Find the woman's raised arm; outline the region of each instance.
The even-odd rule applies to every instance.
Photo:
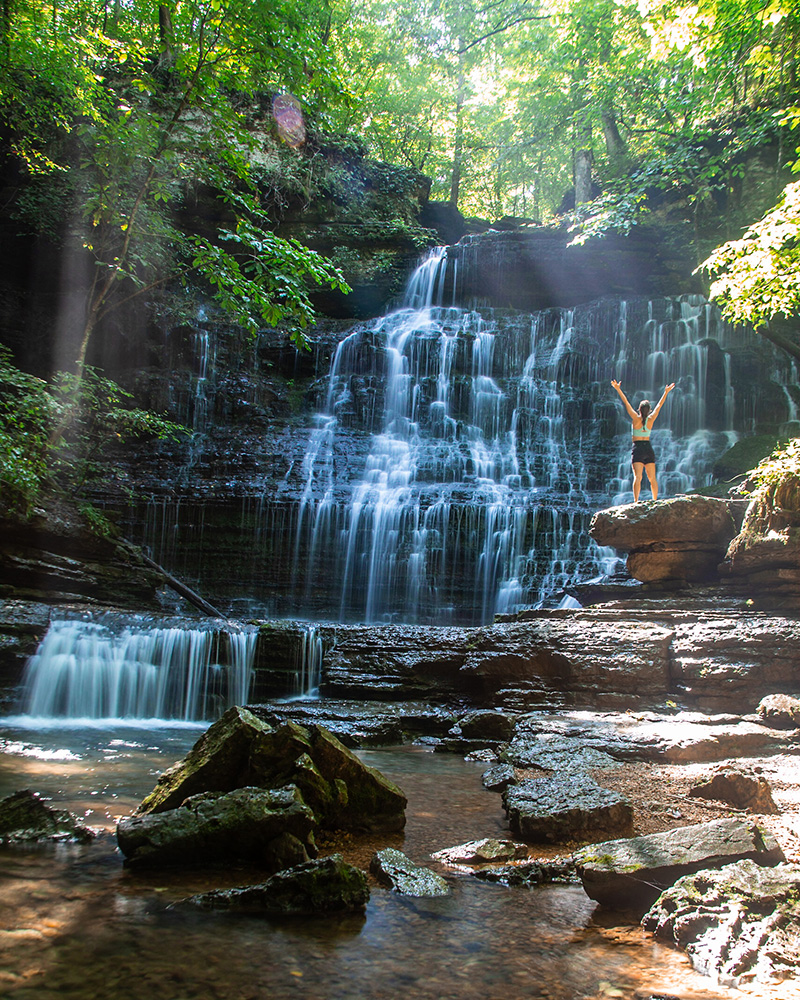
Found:
[[[637,414],[622,390],[620,382],[612,379],[611,384],[620,396],[628,413],[631,418],[635,418]]]
[[[670,383],[665,388],[661,398],[650,416],[649,420],[650,426],[653,423],[664,403],[669,393],[675,388],[675,383]]]

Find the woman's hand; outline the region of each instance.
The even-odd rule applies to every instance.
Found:
[[[669,384],[665,387],[664,394],[668,394],[671,390],[675,388],[675,384],[674,382]]]
[[[621,383],[617,380],[613,379],[611,381],[612,388],[613,387],[618,391],[620,391],[621,387]]]

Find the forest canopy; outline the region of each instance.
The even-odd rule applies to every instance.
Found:
[[[285,95],[305,123],[318,132],[359,136],[375,158],[421,171],[432,179],[432,198],[449,201],[465,215],[494,220],[506,215],[544,222],[569,210],[578,241],[615,229],[625,231],[658,199],[675,198],[688,217],[717,219],[717,243],[736,239],[766,211],[777,210],[786,225],[796,225],[786,171],[798,156],[794,126],[800,101],[800,13],[794,0],[417,0],[402,4],[381,0],[50,0],[5,0],[0,11],[0,109],[3,143],[28,177],[47,177],[47,187],[31,185],[18,204],[43,230],[64,219],[57,192],[81,208],[76,223],[99,266],[90,326],[113,304],[123,283],[147,287],[179,242],[183,266],[210,279],[221,302],[246,324],[287,321],[299,332],[312,314],[304,290],[310,281],[341,286],[341,275],[305,249],[276,241],[254,195],[257,152],[247,116],[248,101]],[[234,219],[224,241],[187,243],[162,210],[189,178],[222,191]],[[749,289],[729,271],[732,257],[749,249],[742,245],[708,261],[712,272],[728,268],[719,288],[735,318],[748,316],[732,303]],[[754,150],[766,151],[772,171],[733,213],[747,157]],[[769,311],[754,309],[750,316],[761,322]],[[255,263],[266,253],[268,269]],[[272,285],[275,272],[287,279]]]

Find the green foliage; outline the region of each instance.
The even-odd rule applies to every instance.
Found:
[[[310,112],[341,91],[325,42],[328,14],[314,0],[228,0],[188,0],[179,4],[157,4],[144,0],[111,6],[98,0],[66,0],[57,6],[38,0],[17,0],[0,15],[5,58],[0,69],[0,119],[9,138],[7,148],[30,177],[62,175],[55,214],[34,182],[14,210],[37,230],[82,247],[95,261],[95,276],[87,292],[86,322],[75,367],[80,374],[90,337],[101,320],[120,304],[202,266],[221,305],[251,328],[263,321],[303,328],[311,314],[305,282],[344,283],[317,255],[272,236],[265,218],[236,205],[236,197],[254,190],[249,168],[257,150],[250,119],[257,93],[290,89]],[[175,213],[191,186],[204,185],[218,191],[232,209],[233,225],[223,238],[236,243],[235,251],[226,254],[212,238],[200,246],[178,225]],[[263,249],[269,262],[257,264],[258,249]]]
[[[20,371],[11,363],[9,351],[0,345],[0,499],[9,508],[28,513],[35,504],[43,482],[48,474],[46,429],[57,411],[57,406],[44,381]]]
[[[313,308],[308,295],[307,279],[346,292],[350,290],[340,272],[328,262],[295,240],[285,240],[241,217],[235,231],[222,230],[218,238],[233,245],[231,252],[204,238],[194,238],[195,255],[192,266],[215,288],[215,297],[225,310],[244,326],[255,333],[259,327],[259,321],[276,327],[290,315],[296,324],[289,335],[297,347],[305,347],[307,343],[302,331],[313,318]]]
[[[93,369],[87,368],[80,382],[74,374],[59,373],[50,383],[18,370],[13,364],[8,349],[0,347],[0,493],[6,508],[28,515],[43,493],[54,491],[79,498],[88,485],[109,479],[113,474],[106,453],[109,445],[141,437],[182,440],[188,433],[185,428],[156,414],[130,406],[132,395]],[[71,414],[68,428],[55,445],[51,441],[52,432],[67,411]]]
[[[716,249],[701,266],[714,277],[710,291],[710,296],[718,301],[726,318],[734,322],[746,322],[758,327],[770,322],[777,316],[789,317],[800,313],[800,181],[787,185],[777,206],[747,230],[742,239],[729,242]]]
[[[762,461],[749,473],[746,485],[749,493],[764,495],[774,493],[778,486],[790,479],[800,483],[800,439],[792,439],[774,450],[770,456]]]

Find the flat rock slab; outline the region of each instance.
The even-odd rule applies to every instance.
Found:
[[[694,712],[682,712],[674,714],[571,711],[555,717],[541,713],[533,713],[520,719],[508,748],[501,755],[503,760],[518,767],[536,768],[561,772],[614,766],[619,761],[636,760],[672,763],[713,762],[741,756],[786,752],[796,749],[794,735],[730,715],[705,715]]]
[[[446,864],[457,865],[481,865],[527,858],[529,853],[528,846],[513,841],[484,838],[485,839],[470,842],[439,851],[431,855],[433,859]]]
[[[343,861],[342,855],[337,854],[286,869],[260,884],[226,890],[214,890],[191,897],[183,905],[209,910],[226,910],[237,913],[273,916],[313,916],[365,910],[370,895],[365,872]]]
[[[596,839],[598,835],[628,833],[632,832],[633,812],[630,802],[618,793],[601,787],[586,775],[577,773],[541,779],[527,779],[507,788],[503,795],[503,801],[513,835],[529,842],[551,842],[584,841]]]
[[[370,870],[381,884],[403,895],[419,897],[435,897],[448,895],[451,889],[443,878],[429,869],[417,865],[401,852],[395,849],[388,848],[376,853],[370,864]]]
[[[800,866],[782,864],[774,868],[765,868],[748,859],[714,870],[683,877],[659,897],[642,921],[644,928],[686,951],[695,969],[724,985],[739,988],[755,983],[772,984],[796,978],[800,972]]]
[[[645,836],[593,844],[576,852],[575,857],[578,873],[588,896],[606,905],[624,908],[650,905],[664,889],[672,885],[681,877],[706,869],[712,869],[744,859],[751,859],[762,865],[774,865],[786,859],[773,837],[754,823],[733,819],[724,819]]]
[[[116,830],[120,849],[129,861],[150,865],[180,865],[244,859],[272,871],[301,863],[316,853],[313,836],[316,825],[315,817],[294,786],[275,790],[246,787],[229,792],[209,792],[189,797],[177,809],[120,819]]]

